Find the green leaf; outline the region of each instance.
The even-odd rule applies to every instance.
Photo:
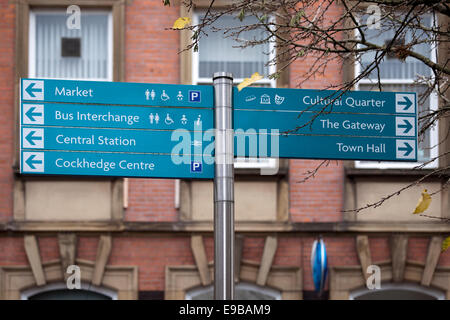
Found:
[[[296,24],[296,16],[292,16],[289,24],[290,27],[294,27]]]
[[[303,49],[301,51],[297,53],[297,57],[301,57],[305,55],[305,53]]]
[[[275,73],[271,74],[267,77],[270,79],[274,79],[275,80],[279,78],[280,78],[281,74],[277,72]]]
[[[198,44],[196,43],[193,48],[194,52],[198,52]]]
[[[245,13],[244,8],[242,8],[238,16],[238,19],[242,22],[245,17]]]
[[[289,24],[292,28],[293,27],[300,24],[300,18],[304,16],[304,12],[305,11],[301,10],[298,12],[293,16],[292,17]]]
[[[163,0],[164,7],[165,6],[170,6],[170,0]]]

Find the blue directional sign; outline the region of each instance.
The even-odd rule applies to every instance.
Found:
[[[59,175],[111,176],[173,178],[179,176],[186,178],[196,179],[214,176],[214,166],[212,158],[204,157],[199,161],[193,161],[185,162],[171,155],[145,154],[113,153],[51,151],[46,150],[44,151],[21,151],[21,173]]]
[[[212,86],[196,86],[63,80],[44,79],[21,79],[21,143],[21,172],[35,174],[90,175],[168,178],[186,178],[211,179],[214,175],[213,146],[211,130],[213,126],[213,93]]]
[[[178,107],[194,107],[213,108],[213,86],[207,86],[134,83],[89,81],[59,80],[51,79],[21,79],[21,101],[44,102],[85,103],[127,105],[163,106]]]
[[[180,138],[186,139],[189,134],[190,142],[189,149],[184,148],[183,153],[190,154],[194,154],[194,148],[203,144],[203,132],[191,132],[181,129],[179,131],[157,130],[141,130],[115,129],[83,128],[43,127],[28,127],[22,126],[22,149],[36,149],[55,150],[78,151],[114,152],[137,153],[158,153],[171,154],[178,143],[182,142]]]
[[[43,79],[21,79],[20,123],[21,173],[100,175],[143,177],[211,179],[214,173],[213,86],[198,86]],[[241,92],[234,88],[233,95],[235,142],[235,156],[328,159],[374,160],[385,161],[417,161],[417,101],[415,93],[401,92],[376,92],[257,88],[244,88]]]
[[[312,111],[355,113],[362,114],[397,114],[401,113],[415,116],[417,107],[415,93],[393,92],[359,91],[348,91],[344,92],[329,90],[297,89],[284,89],[247,87],[240,91],[234,88],[233,97],[233,101],[234,109],[269,110]]]
[[[241,157],[264,157],[330,159],[370,160],[385,161],[417,161],[417,102],[416,93],[392,92],[354,91],[345,92],[326,90],[255,88],[246,87],[240,92],[235,88],[233,97],[234,111],[235,145],[235,155]]]
[[[417,151],[415,141],[411,139],[374,138],[360,137],[328,136],[294,135],[284,135],[278,136],[273,134],[265,135],[258,134],[254,135],[255,139],[253,143],[258,148],[252,148],[248,146],[253,144],[251,135],[236,133],[235,154],[240,157],[276,157],[277,155],[282,158],[301,158],[308,159],[373,160],[384,161],[401,160],[405,161],[410,160],[415,160]],[[242,142],[245,138],[249,142]]]
[[[311,112],[307,111],[303,113],[297,112],[279,110],[273,111],[261,111],[257,113],[251,110],[241,110],[237,109],[234,113],[235,119],[235,128],[254,128],[258,130],[266,129],[271,130],[277,129],[281,132],[290,132],[298,134],[330,135],[353,136],[393,137],[398,136],[407,136],[412,137],[416,136],[416,117],[397,116],[382,114],[376,114],[368,116],[367,114],[321,113]]]
[[[22,109],[21,125],[36,125],[55,126],[72,127],[103,128],[138,129],[154,129],[167,130],[180,129],[195,130],[201,127],[202,130],[207,130],[213,128],[213,114],[211,108],[162,107],[102,105],[80,104],[46,103],[41,103],[37,104],[23,102]]]

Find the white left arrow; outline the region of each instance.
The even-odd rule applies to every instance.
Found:
[[[23,124],[44,124],[44,105],[40,104],[23,104],[22,111],[22,120]]]
[[[22,157],[22,172],[44,172],[44,153],[42,152],[23,152]]]
[[[44,129],[42,128],[22,128],[22,147],[24,148],[43,149],[44,147]]]
[[[44,81],[42,80],[23,80],[22,85],[22,99],[25,100],[44,100]]]

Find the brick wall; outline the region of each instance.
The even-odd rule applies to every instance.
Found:
[[[323,162],[321,160],[290,160],[290,212],[292,221],[299,222],[311,222],[338,221],[342,219],[343,199],[343,165],[341,161],[332,161],[326,166],[322,166],[314,177],[305,182],[299,183],[309,174],[307,173],[318,167]],[[290,67],[290,88],[317,89],[324,89],[339,84],[343,81],[342,72],[343,65],[339,59],[335,59],[332,55],[328,56],[329,61],[309,78],[306,80],[306,75],[311,73],[310,70],[316,61],[317,57],[313,55],[308,55],[298,59]],[[342,9],[334,2],[327,10],[325,25],[338,21],[342,13]],[[308,145],[297,147],[301,148],[308,149]],[[314,5],[311,10],[315,9]]]
[[[2,0],[0,3],[0,65],[0,143],[0,221],[4,221],[9,220],[12,215],[12,197],[13,175],[12,169],[13,159],[13,150],[14,138],[13,133],[14,105],[13,101],[14,91],[14,49],[15,5],[10,1]]]
[[[170,237],[114,236],[111,255],[108,264],[118,266],[137,265],[139,270],[139,291],[164,291],[165,265],[194,265],[195,263],[191,253],[189,237]],[[311,249],[315,237],[278,237],[278,247],[274,260],[274,265],[285,266],[298,266],[303,268],[304,290],[314,290],[311,273],[310,261]],[[354,237],[347,236],[343,237],[324,237],[327,250],[329,267],[359,265]],[[28,265],[23,243],[23,237],[0,237],[0,265]],[[370,237],[369,241],[373,263],[390,260],[389,237]],[[77,258],[86,260],[95,261],[99,237],[89,236],[78,237]],[[56,236],[38,236],[38,242],[42,261],[46,262],[60,258]],[[409,241],[407,260],[425,263],[429,239],[418,237],[412,237]],[[263,237],[246,237],[244,243],[243,259],[256,262],[261,262],[264,241]],[[213,237],[206,237],[204,241],[208,261],[212,261],[214,257]],[[438,266],[450,265],[450,250],[441,255]]]
[[[126,76],[124,81],[131,82],[162,83],[179,83],[179,32],[165,29],[171,27],[173,23],[179,16],[179,8],[175,6],[163,6],[161,1],[135,0],[126,4],[125,63]],[[174,181],[158,179],[129,179],[129,207],[126,213],[126,220],[133,221],[173,221],[177,219],[177,213],[174,207]]]
[[[4,237],[3,235],[0,239],[0,266],[21,265],[26,265],[28,264],[24,247],[24,241],[23,237],[19,236],[15,237],[9,236]]]
[[[145,237],[141,238],[133,237],[115,237],[113,241],[113,248],[109,262],[111,265],[137,265],[139,274],[139,291],[159,291],[164,290],[165,266],[195,265],[190,247],[190,238],[184,237]]]
[[[336,221],[342,220],[343,200],[343,183],[344,175],[342,162],[338,161],[330,161],[328,166],[322,166],[314,177],[309,178],[306,182],[301,182],[309,175],[308,173],[318,168],[322,161],[314,160],[290,160],[289,181],[290,185],[290,214],[292,222],[313,222]]]

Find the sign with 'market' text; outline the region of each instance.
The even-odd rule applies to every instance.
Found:
[[[213,128],[213,95],[212,86],[198,86],[65,80],[42,79],[21,79],[21,173],[41,174],[125,176],[136,177],[212,179],[214,175],[213,160],[203,154],[204,149],[202,131]],[[177,148],[180,138],[186,139],[193,137],[187,148]]]

